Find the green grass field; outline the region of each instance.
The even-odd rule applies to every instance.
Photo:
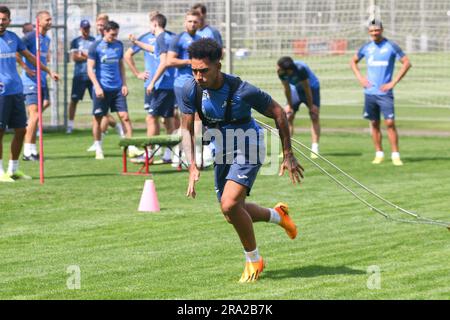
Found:
[[[287,202],[300,229],[300,236],[292,242],[278,226],[260,223],[255,226],[259,249],[267,261],[267,269],[258,283],[246,285],[236,283],[243,268],[243,251],[233,229],[222,217],[216,202],[211,169],[202,172],[196,200],[186,199],[187,172],[178,172],[167,165],[151,167],[162,210],[158,213],[139,213],[137,209],[145,177],[120,176],[121,161],[117,135],[111,133],[105,140],[106,161],[95,161],[92,155],[85,152],[91,141],[88,131],[77,131],[72,136],[56,133],[48,134],[46,141],[46,183],[41,187],[38,180],[38,164],[22,163],[22,168],[34,177],[33,181],[19,181],[13,184],[1,184],[0,247],[0,299],[308,299],[448,299],[450,295],[449,272],[450,250],[450,233],[443,228],[393,223],[371,212],[304,160],[306,178],[301,186],[293,187],[286,177],[259,175],[249,201],[272,207],[279,200]],[[359,180],[399,205],[437,219],[449,220],[450,177],[448,173],[450,154],[448,138],[406,137],[402,139],[404,167],[394,167],[388,162],[376,167],[370,164],[372,150],[368,136],[357,134],[325,134],[321,149],[324,155]],[[81,269],[81,290],[68,290],[66,283],[70,276],[66,271],[73,264]],[[367,271],[373,264],[381,269],[381,290],[368,290],[367,285],[370,276]],[[301,141],[308,141],[309,137],[301,134]]]
[[[450,299],[450,233],[442,227],[391,223],[364,206],[305,160],[300,159],[306,170],[306,178],[301,186],[293,187],[285,176],[259,175],[249,200],[268,207],[279,201],[288,202],[301,235],[292,242],[278,226],[262,223],[255,226],[259,250],[267,261],[267,267],[259,282],[248,285],[238,284],[244,263],[242,248],[234,230],[222,217],[215,196],[212,170],[204,171],[197,186],[198,199],[186,199],[187,172],[178,172],[167,165],[151,167],[162,210],[158,213],[141,213],[137,211],[145,177],[121,176],[121,151],[118,147],[118,138],[111,129],[104,143],[106,161],[94,161],[94,155],[84,151],[92,142],[89,128],[91,106],[88,99],[79,105],[77,124],[81,129],[68,136],[62,133],[47,133],[45,142],[46,180],[44,187],[39,184],[38,164],[21,162],[21,168],[35,179],[0,185],[0,299]],[[449,133],[448,80],[444,80],[444,68],[437,70],[436,79],[421,86],[425,68],[420,66],[433,62],[432,56],[412,57],[414,67],[396,91],[398,123],[402,153],[405,167],[394,167],[388,161],[377,167],[371,165],[373,149],[365,121],[361,119],[363,95],[348,67],[349,56],[323,59],[315,57],[308,60],[322,80],[322,123],[324,132],[321,143],[321,153],[360,181],[400,206],[435,219],[450,220],[450,141],[444,135]],[[252,59],[236,62],[235,73],[263,88],[283,103],[282,92],[272,68],[275,59]],[[144,135],[143,86],[139,81],[130,78],[130,113],[140,135]],[[69,266],[78,266],[81,272],[81,290],[70,290],[67,286]],[[367,272],[372,265],[381,269],[381,289],[367,289],[372,275]],[[305,130],[309,125],[305,110],[301,110],[296,125]],[[397,217],[403,217],[375,199],[364,197]],[[309,133],[301,132],[297,137],[309,146]],[[4,164],[11,135],[6,134]],[[429,99],[422,93],[432,89]]]

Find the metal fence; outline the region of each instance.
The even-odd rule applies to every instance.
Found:
[[[230,51],[224,66],[228,69],[268,91],[278,99],[283,99],[280,85],[275,73],[275,62],[280,55],[292,55],[307,62],[321,79],[323,100],[325,105],[359,105],[361,101],[361,91],[348,66],[349,59],[368,38],[365,26],[371,13],[380,16],[384,23],[386,36],[398,43],[411,58],[414,68],[402,84],[402,89],[398,97],[415,107],[450,107],[448,72],[450,68],[450,1],[445,0],[253,0],[207,0],[202,2],[208,7],[208,22],[220,30],[224,39],[228,36],[231,41],[225,44]],[[121,25],[121,37],[126,38],[129,33],[142,34],[148,31],[148,12],[158,10],[168,17],[168,30],[179,32],[183,29],[184,14],[195,1],[179,0],[153,1],[149,0],[89,0],[85,1],[71,0],[7,0],[3,3],[12,9],[13,23],[19,25],[30,20],[38,10],[46,9],[54,13],[54,24],[63,25],[67,20],[67,29],[62,28],[50,36],[58,38],[56,49],[59,53],[54,63],[62,70],[65,64],[64,45],[79,34],[79,21],[84,18],[94,22],[97,13],[106,13]],[[52,116],[52,124],[63,124],[67,101],[63,104],[63,90],[59,89],[59,100]],[[70,89],[70,74],[63,79]]]

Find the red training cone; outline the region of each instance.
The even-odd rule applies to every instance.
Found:
[[[154,183],[153,180],[146,180],[145,183],[140,202],[139,209],[137,209],[141,212],[159,212],[160,208]]]

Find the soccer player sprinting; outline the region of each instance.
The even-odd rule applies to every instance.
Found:
[[[351,60],[351,67],[361,85],[364,87],[365,97],[364,118],[370,120],[372,137],[376,151],[375,157],[372,163],[379,164],[383,162],[384,158],[384,154],[382,146],[382,136],[380,128],[380,113],[383,113],[387,130],[389,140],[391,147],[391,158],[394,165],[399,166],[403,165],[400,157],[398,141],[398,135],[395,123],[394,98],[393,89],[398,82],[403,78],[411,66],[408,58],[397,44],[383,37],[383,29],[382,22],[378,20],[373,20],[369,22],[368,31],[372,41],[367,43],[361,47]],[[362,75],[357,65],[360,60],[365,57],[367,66],[367,78]],[[395,60],[400,60],[402,67],[396,76],[392,80]]]
[[[283,85],[285,94],[287,101],[287,105],[285,108],[289,124],[290,133],[292,137],[294,133],[294,121],[296,113],[303,102],[308,108],[311,121],[311,132],[312,144],[311,149],[314,153],[311,153],[311,158],[316,159],[319,152],[319,144],[321,127],[320,126],[320,84],[318,78],[312,71],[307,64],[302,61],[295,61],[290,57],[281,57],[277,63],[277,73]]]
[[[11,20],[11,14],[9,9],[4,6],[0,6],[0,182],[13,182],[17,179],[32,179],[19,170],[19,158],[23,143],[26,131],[27,121],[23,92],[23,85],[16,66],[16,52],[24,57],[34,66],[36,63],[36,59],[27,49],[25,45],[19,37],[14,33],[7,30]],[[11,143],[11,152],[7,172],[4,172],[3,163],[3,135],[7,127],[14,129],[14,136]],[[58,80],[58,75],[50,70],[41,62],[41,67],[45,72],[49,73],[54,80]]]
[[[101,124],[103,117],[107,116],[108,112],[117,112],[121,120],[125,127],[126,137],[132,138],[132,127],[128,112],[126,97],[128,93],[125,70],[123,62],[123,55],[124,51],[122,42],[118,40],[119,26],[115,21],[109,21],[106,25],[103,39],[95,42],[89,49],[88,64],[88,75],[93,84],[95,93],[93,100],[93,113],[95,120],[93,130],[94,143],[96,147],[96,159],[100,160],[104,159],[101,137]],[[137,148],[133,146],[128,150],[134,153]]]
[[[38,89],[36,71],[35,66],[28,60],[24,56],[23,61],[27,67],[22,72],[22,80],[24,89],[25,101],[28,111],[29,116],[26,135],[25,134],[23,160],[26,161],[38,161],[39,157],[36,145],[36,131],[38,123]],[[40,11],[37,15],[39,22],[39,36],[41,55],[41,63],[46,65],[50,59],[50,39],[46,33],[51,29],[52,23],[52,18],[49,12],[45,11]],[[42,105],[43,111],[50,106],[48,85],[46,75],[48,74],[43,70],[41,73],[41,81]],[[30,31],[23,39],[23,41],[29,51],[36,56],[36,34]]]
[[[193,43],[189,48],[189,53],[195,78],[184,83],[181,108],[182,114],[182,126],[183,144],[189,163],[189,180],[187,196],[196,197],[195,185],[198,181],[200,174],[195,161],[194,136],[194,126],[195,112],[199,112],[204,124],[211,130],[215,130],[215,162],[214,167],[216,192],[223,213],[227,221],[231,223],[237,232],[245,251],[246,264],[239,282],[251,282],[257,280],[264,268],[264,259],[260,256],[256,242],[252,223],[262,221],[275,223],[283,227],[290,238],[295,239],[298,229],[289,216],[287,204],[278,203],[273,209],[264,208],[246,201],[263,161],[261,151],[265,149],[263,131],[251,116],[252,108],[270,118],[274,119],[280,134],[284,156],[280,176],[287,170],[293,183],[299,183],[303,175],[303,169],[299,164],[292,151],[288,125],[285,113],[280,105],[266,93],[250,84],[235,77],[221,72],[222,47],[211,39],[202,39]],[[244,145],[234,141],[244,139]]]
[[[88,90],[90,96],[92,99],[92,83],[89,78],[87,72],[87,62],[89,47],[95,42],[95,38],[90,35],[90,23],[86,20],[82,20],[80,23],[80,29],[81,35],[73,40],[70,47],[72,60],[75,62],[74,75],[72,84],[71,101],[69,107],[69,115],[68,126],[66,132],[67,134],[71,134],[73,130],[76,110],[78,102],[83,99],[86,90]]]

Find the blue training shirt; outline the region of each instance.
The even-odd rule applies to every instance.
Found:
[[[98,40],[89,48],[89,59],[94,60],[95,62],[95,66],[96,76],[103,90],[108,91],[113,91],[121,88],[123,84],[122,77],[120,70],[120,62],[123,58],[124,47],[121,41],[116,41],[109,43],[103,40]]]
[[[200,36],[202,38],[209,38],[214,40],[219,43],[220,46],[223,46],[223,43],[221,35],[219,31],[215,28],[209,25],[207,25],[202,28],[203,29],[197,30],[196,34]]]
[[[311,89],[316,89],[320,88],[320,83],[317,77],[312,71],[307,64],[302,61],[296,60],[298,61],[294,61],[295,65],[297,66],[298,72],[296,72],[290,76],[284,77],[280,77],[281,80],[287,81],[296,88],[297,92],[300,94],[304,93],[303,87],[302,87],[300,82],[309,79],[309,84]]]
[[[159,64],[159,60],[154,53],[143,50],[144,52],[145,71],[147,71],[150,75],[149,79],[145,81],[144,85],[145,89],[149,85],[152,78],[156,71]],[[143,35],[138,38],[139,41],[150,45],[155,46],[156,40],[156,36],[150,32]],[[132,48],[133,54],[139,53],[142,49],[139,46],[135,45]]]
[[[159,35],[156,39],[155,48],[154,52],[158,60],[158,67],[160,62],[160,54],[167,54],[170,45],[173,39],[176,35],[169,31],[165,31]],[[155,85],[155,89],[173,89],[174,85],[175,73],[175,68],[171,67],[166,69],[164,73],[158,80]]]
[[[238,120],[250,117],[252,108],[263,114],[272,102],[271,96],[252,85],[247,82],[243,81],[234,94],[232,101],[232,105],[231,120]],[[236,77],[230,75],[224,74],[227,79],[219,90],[203,89],[202,110],[205,118],[210,121],[224,121],[226,106],[230,88],[229,83],[233,81],[237,81]],[[181,112],[188,114],[192,114],[196,112],[195,102],[196,98],[196,81],[192,78],[191,80],[186,82],[183,88],[183,103],[180,107]],[[241,129],[245,131],[252,129],[259,135],[262,130],[252,117],[250,122],[242,124],[231,124],[223,125],[218,128],[222,133],[223,137],[223,149],[226,145],[225,137],[227,128],[232,130]],[[252,142],[257,144],[260,140]]]
[[[373,85],[369,88],[365,88],[365,94],[374,95],[381,95],[392,94],[392,89],[388,92],[381,92],[380,87],[384,84],[388,83],[392,80],[393,70],[394,72],[395,59],[399,60],[406,55],[397,44],[387,39],[383,39],[379,44],[375,43],[374,41],[367,43],[360,48],[357,54],[359,61],[365,56],[367,67],[367,79]]]
[[[23,92],[23,84],[17,71],[16,62],[16,52],[21,52],[27,50],[21,39],[14,33],[7,30],[3,35],[0,36],[0,96],[20,94]]]
[[[191,43],[202,38],[196,34],[192,36],[186,32],[182,32],[173,38],[169,48],[169,51],[177,53],[177,58],[184,60],[189,59],[188,49]],[[174,83],[174,87],[182,88],[187,81],[193,78],[191,65],[187,65],[177,69],[177,74]]]
[[[50,38],[46,35],[39,34],[41,55],[41,63],[47,66],[47,58],[49,53],[50,45]],[[23,39],[23,41],[27,49],[36,57],[36,41],[35,32],[28,32]],[[37,83],[37,76],[31,77],[23,70],[22,73],[22,81],[24,86],[31,87],[36,87]],[[41,71],[41,83],[42,87],[47,87],[47,81],[46,77],[47,73],[45,71]],[[36,71],[36,67],[23,57],[23,60],[26,64],[30,70]]]
[[[90,36],[86,39],[81,36],[76,38],[71,42],[70,50],[75,50],[82,51],[87,54],[88,54],[90,46],[96,41],[94,37]],[[74,73],[74,77],[79,77],[83,79],[84,80],[88,80],[87,67],[87,61],[83,61],[85,62],[75,62]]]

